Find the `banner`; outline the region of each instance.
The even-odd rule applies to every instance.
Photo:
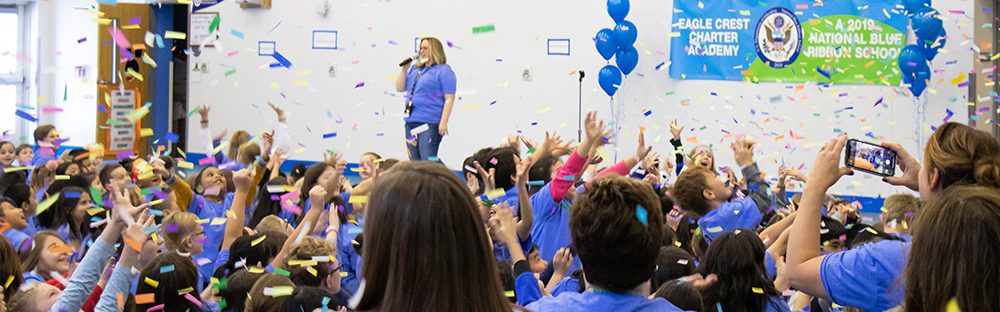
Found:
[[[779,82],[804,82],[809,81],[846,84],[874,84],[899,86],[901,78],[896,59],[906,42],[907,20],[900,0],[843,0],[822,2],[781,0],[773,1],[739,0],[675,0],[671,36],[670,77],[680,79],[736,80]]]

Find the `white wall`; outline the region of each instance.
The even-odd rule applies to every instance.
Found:
[[[64,145],[81,146],[95,142],[96,114],[98,26],[93,20],[96,14],[85,11],[98,3],[93,0],[37,1],[39,36],[32,39],[38,41],[39,52],[37,62],[39,72],[37,95],[32,96],[33,105],[38,108],[39,124],[53,123],[60,132],[60,137],[72,139]],[[62,112],[43,113],[44,107],[53,107],[62,108]],[[80,78],[77,74],[76,66],[83,66],[86,70],[86,75]],[[32,125],[27,135],[31,140]],[[86,38],[86,42],[78,43],[80,38]],[[67,98],[64,102],[64,89]]]
[[[588,72],[583,87],[583,110],[599,110],[603,118],[610,118],[609,100],[598,87],[596,73],[604,64],[590,40],[600,28],[613,26],[603,0],[508,1],[333,1],[328,18],[315,13],[322,0],[302,1],[275,1],[272,9],[241,9],[230,0],[205,11],[221,12],[222,51],[207,50],[190,62],[209,64],[209,73],[191,72],[190,105],[213,105],[212,128],[245,129],[255,132],[272,127],[274,117],[264,101],[274,101],[289,109],[292,135],[305,146],[305,152],[294,158],[317,160],[326,148],[338,149],[354,160],[368,149],[393,157],[405,158],[400,95],[394,92],[395,63],[413,53],[413,38],[428,34],[456,44],[446,50],[449,62],[458,75],[459,97],[440,156],[451,168],[459,168],[462,160],[480,147],[496,144],[504,135],[519,130],[538,140],[545,130],[556,130],[565,137],[576,138],[577,108],[577,78],[569,73],[580,68]],[[647,142],[654,142],[659,153],[669,154],[667,123],[675,118],[688,127],[684,137],[697,136],[700,143],[713,144],[721,160],[732,160],[723,129],[735,134],[750,134],[760,141],[758,163],[772,176],[781,162],[790,166],[811,165],[819,145],[836,135],[835,127],[870,141],[897,141],[915,153],[929,134],[928,126],[941,123],[946,108],[958,113],[950,120],[965,122],[966,91],[951,84],[953,78],[972,69],[969,42],[964,42],[975,26],[966,15],[945,14],[945,26],[952,39],[932,66],[936,72],[925,100],[929,103],[925,120],[914,120],[917,101],[903,88],[844,85],[823,88],[813,84],[750,84],[743,82],[674,80],[667,77],[667,66],[656,72],[653,67],[668,60],[672,1],[633,1],[628,19],[637,24],[640,63],[623,88],[626,111],[622,121],[621,156],[633,153],[639,124],[648,127]],[[900,191],[861,174],[840,183],[835,190],[856,195],[872,196]],[[315,29],[339,30],[340,51],[311,50],[311,31]],[[266,67],[274,59],[257,55],[257,41],[276,41],[278,50],[295,64],[290,69]],[[546,38],[572,38],[572,56],[546,56]],[[935,1],[938,10],[973,10],[972,2]],[[497,31],[473,36],[472,27],[494,23]],[[521,82],[521,69],[533,68],[533,82]],[[196,153],[204,143],[192,136],[188,147]],[[337,138],[323,140],[322,133],[337,131]],[[232,28],[246,35],[242,41],[230,34]],[[336,65],[337,77],[327,76],[328,66]],[[238,71],[227,78],[224,74],[233,67]],[[197,127],[197,118],[191,118],[189,128]],[[804,139],[791,140],[790,130]],[[652,109],[652,116],[642,117],[645,109]],[[854,110],[833,114],[850,105]],[[774,141],[775,135],[784,135],[784,140]],[[872,107],[881,97],[884,105]],[[876,139],[863,136],[871,130]]]

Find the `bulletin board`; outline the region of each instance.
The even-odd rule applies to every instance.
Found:
[[[105,101],[98,104],[99,110],[98,126],[107,131],[101,143],[105,146],[105,155],[113,155],[123,153],[131,153],[135,154],[139,153],[141,118],[133,123],[126,118],[138,109],[142,100],[141,93],[137,88],[127,89],[112,88],[101,84],[99,88],[101,97]],[[109,119],[114,121],[108,123]]]

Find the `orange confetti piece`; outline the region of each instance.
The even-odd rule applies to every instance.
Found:
[[[58,254],[69,253],[73,253],[75,249],[73,247],[65,245],[57,244],[53,245],[48,248],[50,252]]]
[[[138,241],[127,238],[124,239],[125,244],[134,250],[137,251],[141,252],[142,247],[142,243],[138,242]]]
[[[144,304],[151,303],[155,302],[155,294],[153,293],[150,293],[146,294],[136,294],[135,297],[135,303],[138,304]]]

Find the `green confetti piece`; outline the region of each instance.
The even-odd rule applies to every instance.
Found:
[[[670,96],[675,94],[675,91],[669,91],[671,92],[666,92],[665,94],[666,96]]]
[[[234,68],[229,70],[224,73],[225,77],[228,77],[236,73],[236,69]]]
[[[479,34],[484,33],[491,32],[495,31],[495,27],[492,23],[487,25],[479,26],[473,28],[472,30],[473,34]]]
[[[209,26],[209,33],[213,33],[218,28],[220,21],[220,15],[215,15],[215,16],[213,20]]]
[[[290,272],[280,268],[274,268],[274,274],[283,276],[290,277]]]
[[[99,207],[104,205],[103,199],[101,197],[101,193],[99,189],[97,188],[91,187],[93,188],[90,188],[91,197]]]

